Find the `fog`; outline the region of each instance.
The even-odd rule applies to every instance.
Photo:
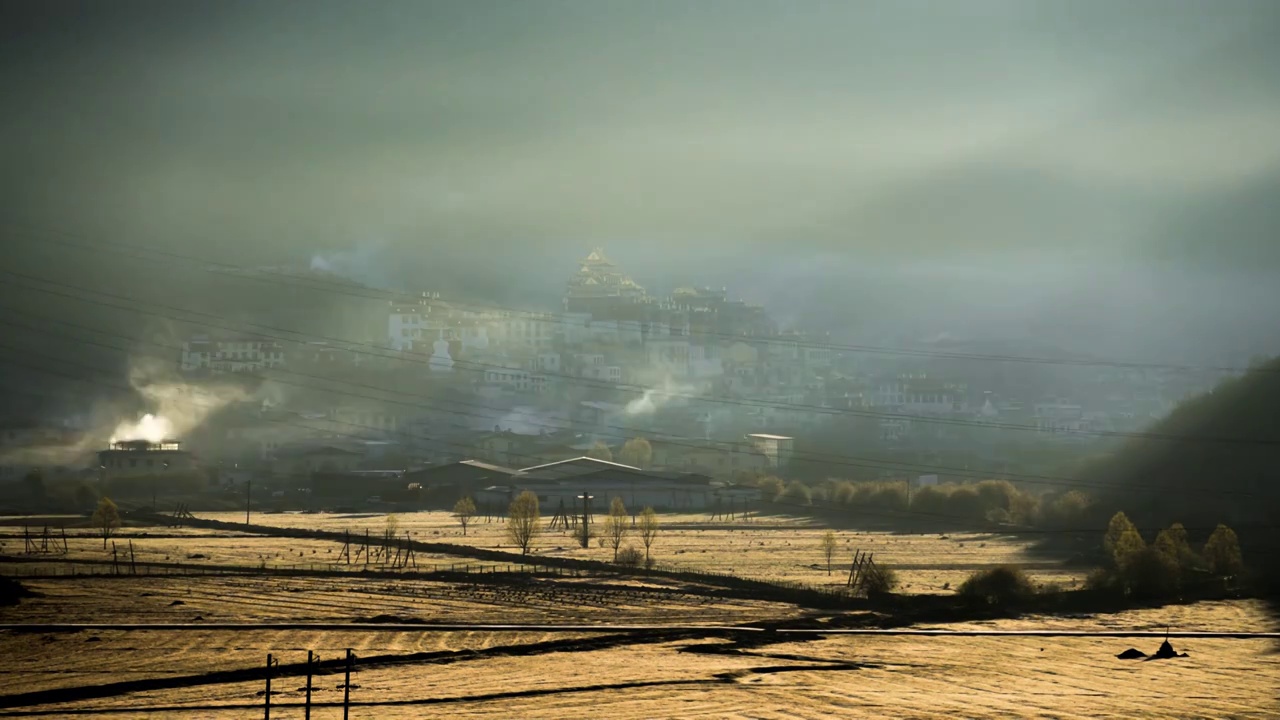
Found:
[[[1280,173],[1280,8],[1274,2],[1076,2],[1020,0],[947,3],[898,1],[846,3],[377,2],[9,3],[0,18],[6,110],[0,117],[0,180],[7,265],[115,286],[98,258],[41,243],[39,233],[63,233],[81,242],[126,242],[239,265],[288,265],[332,270],[377,285],[425,289],[520,307],[554,307],[575,259],[600,244],[644,284],[668,287],[687,281],[717,285],[770,308],[784,324],[825,326],[843,341],[907,342],[937,335],[1031,339],[1100,357],[1224,363],[1279,349],[1273,319],[1280,310],[1280,211],[1273,199]]]

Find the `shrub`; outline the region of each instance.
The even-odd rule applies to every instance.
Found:
[[[1084,589],[1096,592],[1119,593],[1123,592],[1123,586],[1116,573],[1105,568],[1096,568],[1089,573],[1084,582]]]
[[[1086,520],[1093,502],[1088,496],[1080,491],[1073,490],[1056,496],[1045,496],[1040,503],[1040,523],[1046,527],[1055,528],[1079,528]]]
[[[1008,524],[1012,522],[1012,516],[1005,508],[994,508],[986,512],[986,520],[994,524]]]
[[[1005,522],[1022,523],[1029,522],[1035,514],[1036,502],[1032,496],[1004,480],[985,480],[977,483],[960,485],[944,484],[922,488],[911,497],[910,508],[916,512],[975,522]]]
[[[897,587],[899,580],[894,570],[890,567],[874,565],[863,581],[863,586],[866,590],[868,597],[875,598],[890,594]]]
[[[759,488],[762,500],[767,501],[774,501],[780,496],[784,488],[784,482],[775,476],[767,476],[757,480],[757,487]]]
[[[845,506],[851,505],[855,494],[855,487],[854,483],[847,481],[841,481],[834,486],[831,493],[831,501],[838,505]]]
[[[950,515],[948,504],[950,493],[947,486],[925,486],[915,492],[910,501],[910,509],[914,512],[931,515]]]
[[[957,591],[961,596],[991,604],[1004,604],[1028,598],[1034,594],[1034,587],[1023,571],[1019,568],[1008,566],[999,566],[975,572],[961,584]]]
[[[880,511],[906,511],[909,507],[909,495],[908,486],[905,481],[874,481],[855,484],[849,501],[852,506],[860,509]]]
[[[1149,599],[1165,598],[1176,595],[1181,583],[1181,574],[1177,560],[1153,547],[1147,547],[1133,553],[1127,557],[1119,572],[1126,593],[1136,598]]]
[[[617,552],[615,563],[627,567],[639,567],[645,563],[645,556],[643,552],[636,547],[628,545]]]
[[[807,505],[811,503],[811,493],[808,487],[799,481],[792,481],[786,485],[780,496],[780,499],[792,503],[798,503]]]

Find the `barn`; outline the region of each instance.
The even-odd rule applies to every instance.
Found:
[[[645,506],[664,511],[702,511],[715,505],[722,488],[708,476],[694,473],[649,471],[626,465],[587,457],[580,457],[521,469],[505,482],[484,488],[475,493],[476,502],[483,507],[504,508],[519,493],[527,490],[537,494],[543,514],[555,513],[562,505],[566,508],[581,507],[579,496],[585,492],[593,496],[593,510],[603,512],[614,497],[621,498],[629,510],[639,510]]]

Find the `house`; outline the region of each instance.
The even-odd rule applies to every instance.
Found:
[[[313,498],[321,500],[335,500],[355,502],[364,501],[375,497],[387,502],[411,502],[420,498],[420,489],[406,480],[405,473],[401,471],[348,471],[346,472],[314,472],[309,478],[308,489]]]
[[[335,473],[355,471],[363,455],[359,452],[334,446],[292,446],[278,449],[271,460],[271,472],[278,476],[308,476],[314,473]]]
[[[508,483],[519,470],[477,460],[463,460],[410,471],[403,476],[408,484],[417,484],[421,489],[424,501],[430,505],[449,508],[461,497],[475,497],[476,493],[486,487]]]
[[[650,464],[655,468],[666,471],[691,472],[706,475],[714,478],[728,480],[744,474],[757,475],[769,470],[770,462],[767,456],[753,445],[746,443],[720,443],[691,441],[673,442],[656,440],[649,441],[654,453]]]
[[[184,372],[214,372],[251,373],[283,366],[285,362],[285,352],[282,344],[273,340],[255,337],[236,337],[221,339],[213,339],[204,335],[196,335],[183,343],[180,369]]]
[[[181,443],[176,440],[164,440],[160,442],[153,442],[143,439],[112,442],[109,448],[98,453],[99,469],[104,480],[183,474],[191,474],[195,469],[195,462],[192,454],[181,449]]]
[[[694,473],[647,471],[631,466],[585,457],[579,457],[522,469],[506,483],[485,488],[476,492],[476,501],[483,507],[504,507],[515,495],[528,490],[538,496],[542,514],[551,515],[560,510],[580,508],[583,501],[578,497],[585,492],[593,496],[592,507],[594,513],[606,512],[612,498],[619,497],[632,512],[648,506],[658,510],[703,510],[717,503],[717,492],[721,486],[713,483],[709,476]]]
[[[789,465],[793,453],[794,441],[793,437],[761,433],[754,433],[746,436],[747,440],[761,453],[767,458],[771,467],[777,469],[784,468]]]

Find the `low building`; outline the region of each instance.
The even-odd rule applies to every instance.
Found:
[[[421,489],[423,499],[428,505],[450,509],[460,497],[473,497],[484,488],[500,484],[507,484],[519,470],[477,460],[463,460],[410,471],[403,477],[409,484],[417,484]]]
[[[269,339],[248,337],[216,339],[201,335],[187,340],[183,345],[180,367],[183,372],[244,373],[254,373],[283,366],[285,362],[285,350],[281,343]]]
[[[275,476],[308,476],[314,473],[344,473],[356,470],[362,457],[361,452],[328,445],[324,446],[297,446],[280,448],[273,455],[271,462],[271,471]]]
[[[104,480],[135,477],[158,476],[169,474],[190,474],[195,471],[196,465],[192,454],[181,449],[181,443],[174,439],[153,442],[143,439],[135,439],[113,442],[108,449],[98,452],[99,467]]]
[[[694,473],[645,471],[635,467],[586,457],[579,457],[522,469],[505,483],[484,488],[476,493],[476,502],[483,507],[503,509],[519,492],[530,491],[538,496],[541,512],[545,516],[552,516],[562,508],[569,511],[580,510],[583,501],[578,497],[585,492],[593,496],[592,509],[597,514],[606,512],[613,498],[620,498],[631,512],[652,506],[655,510],[703,510],[716,505],[721,485],[714,483],[709,476]]]
[[[793,454],[794,442],[793,437],[761,433],[754,433],[746,436],[747,440],[751,442],[757,450],[767,458],[772,468],[778,469],[788,467]]]

